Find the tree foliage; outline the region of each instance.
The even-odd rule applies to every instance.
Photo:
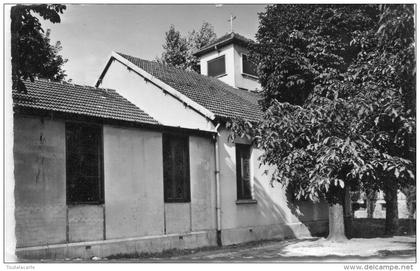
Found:
[[[174,25],[171,25],[169,30],[165,34],[165,42],[162,47],[163,47],[164,51],[162,54],[160,61],[165,64],[171,65],[178,68],[186,69],[186,63],[188,48],[187,44],[187,40],[181,36],[180,32],[175,29]]]
[[[360,125],[359,133],[369,141],[370,147],[375,149],[380,153],[368,162],[374,166],[376,181],[362,179],[362,184],[365,189],[384,190],[387,204],[385,229],[388,234],[394,234],[398,228],[398,216],[397,189],[403,190],[414,183],[415,175],[415,78],[416,72],[415,68],[414,9],[413,5],[387,5],[380,6],[381,14],[377,29],[368,33],[359,33],[352,42],[363,48],[356,62],[348,70],[348,80],[355,91],[355,102],[362,113],[360,117],[362,125]]]
[[[204,22],[199,30],[194,30],[188,33],[188,37],[182,37],[179,31],[178,32],[172,24],[169,30],[165,34],[165,42],[163,46],[164,51],[160,59],[157,60],[162,63],[186,70],[200,72],[200,70],[198,58],[193,55],[193,53],[212,42],[216,39],[216,35],[211,24]]]
[[[59,54],[62,45],[58,42],[55,46],[50,44],[50,30],[45,33],[38,18],[33,14],[37,13],[40,17],[53,23],[58,23],[61,21],[60,16],[66,8],[65,5],[57,4],[38,4],[36,5],[16,5],[11,8],[11,42],[12,70],[13,88],[21,91],[24,87],[21,80],[32,79],[37,76],[51,79],[52,80],[61,80],[66,76],[62,66],[67,60],[63,59]]]
[[[198,31],[194,30],[188,34],[188,39],[187,37],[188,44],[187,65],[189,70],[196,71],[194,72],[200,73],[200,69],[199,60],[197,57],[193,55],[195,52],[213,42],[216,38],[216,34],[215,34],[213,26],[207,22],[204,22],[201,27]]]
[[[370,186],[375,185],[376,189],[386,187],[385,181],[395,182],[399,189],[413,182],[415,169],[415,87],[414,22],[414,5],[386,5],[380,7],[381,11],[380,19],[375,30],[367,33],[359,33],[352,42],[363,48],[354,64],[349,67],[346,80],[349,82],[342,85],[351,90],[353,102],[360,113],[358,131],[369,143],[371,148],[376,150],[381,154],[368,161],[375,166],[376,174],[381,177],[377,182],[367,182]]]
[[[264,97],[263,104],[265,110],[273,99],[283,102],[302,105],[313,90],[317,86],[330,84],[332,80],[340,76],[356,56],[360,48],[350,44],[355,31],[365,31],[371,28],[377,22],[378,12],[373,6],[361,5],[274,5],[267,8],[265,13],[260,14],[260,25],[256,37],[258,42],[251,48],[255,53],[253,57],[256,63],[260,63],[259,67],[260,71],[259,75]]]
[[[252,56],[259,64],[258,71],[263,90],[262,104],[265,111],[263,120],[259,123],[250,123],[239,119],[234,121],[231,128],[236,136],[251,136],[257,146],[266,152],[261,158],[262,163],[276,166],[277,170],[272,180],[291,186],[297,198],[308,197],[314,199],[324,197],[332,204],[343,202],[345,186],[359,186],[366,190],[382,189],[390,177],[401,187],[414,181],[414,161],[409,157],[413,152],[413,140],[415,136],[415,118],[413,102],[415,75],[413,6],[344,5],[276,5],[268,7],[260,16],[260,25]]]

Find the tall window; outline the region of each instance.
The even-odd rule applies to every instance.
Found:
[[[163,134],[163,153],[164,187],[164,198],[165,202],[190,202],[190,182],[189,159],[189,153],[188,136],[169,134]]]
[[[225,62],[225,57],[224,55],[217,58],[208,61],[208,76],[213,76],[213,77],[221,75],[223,75],[226,73]]]
[[[102,154],[102,127],[98,125],[92,125],[77,123],[66,123],[66,159],[67,199],[67,204],[98,204],[103,203],[103,185]]]
[[[258,76],[257,71],[257,67],[254,63],[249,60],[247,55],[243,54],[242,57],[242,72],[245,74],[254,76]]]
[[[251,186],[250,165],[250,161],[251,147],[248,145],[240,144],[236,144],[236,162],[237,184],[237,200],[246,199],[252,199]]]

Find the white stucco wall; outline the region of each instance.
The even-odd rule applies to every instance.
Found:
[[[16,226],[15,231],[17,247],[26,247],[40,245],[54,244],[66,242],[66,183],[65,126],[63,122],[26,116],[14,116],[14,142],[13,146],[14,158],[14,176],[15,188],[14,193]]]
[[[121,95],[147,113],[163,125],[210,131],[214,129],[211,121],[193,109],[186,106],[178,100],[155,85],[151,82],[147,82],[139,75],[133,71],[129,71],[126,66],[115,60],[112,63],[102,80],[100,87],[115,89]]]
[[[162,132],[119,126],[103,125],[104,193],[105,204],[67,206],[66,201],[66,188],[65,121],[45,119],[29,116],[15,116],[14,144],[15,166],[15,206],[17,248],[26,248],[56,244],[65,247],[67,242],[72,243],[91,241],[112,240],[119,242],[124,250],[124,242],[118,240],[128,238],[152,237],[157,239],[164,238],[169,234],[179,234],[184,236],[193,232],[197,233],[194,238],[204,238],[186,243],[169,245],[182,248],[186,245],[193,247],[215,244],[216,215],[215,202],[215,160],[213,140],[207,137],[189,135],[191,203],[164,203]],[[155,241],[155,250],[165,249],[168,244],[165,238],[159,242]],[[105,253],[117,254],[125,251],[116,250]],[[38,250],[29,250],[36,255]]]
[[[311,227],[304,224],[307,223],[328,219],[328,209],[326,203],[313,203],[310,201],[300,201],[288,199],[285,187],[278,183],[275,183],[273,188],[270,183],[271,175],[274,169],[260,164],[257,158],[263,154],[262,150],[252,148],[250,169],[251,173],[251,182],[254,198],[258,203],[242,204],[237,204],[236,177],[236,163],[235,144],[228,142],[229,131],[225,130],[221,130],[219,139],[220,161],[221,205],[222,211],[222,231],[226,231],[224,243],[234,243],[246,240],[252,240],[253,236],[249,236],[251,231],[253,231],[257,228],[262,228],[261,232],[258,238],[273,238],[274,234],[269,228],[282,227],[282,231],[289,231],[290,237],[299,237],[303,234],[311,235]],[[295,224],[302,225],[296,233]],[[246,143],[241,139],[237,143]],[[266,169],[269,174],[265,174]]]
[[[211,138],[206,138],[194,136],[189,136],[191,202],[185,203],[164,203],[162,143],[162,133],[131,128],[116,127],[104,125],[104,153],[105,187],[106,227],[106,238],[110,239],[143,236],[156,236],[164,234],[183,234],[195,231],[210,230],[215,230],[215,201],[214,148]]]
[[[104,175],[106,223],[106,238],[110,239],[163,234],[164,225],[163,196],[162,133],[131,128],[116,127],[105,125],[103,129],[104,141]]]
[[[212,139],[194,136],[189,136],[190,163],[191,193],[191,223],[192,231],[212,230],[216,230],[216,201],[215,160],[214,145]]]

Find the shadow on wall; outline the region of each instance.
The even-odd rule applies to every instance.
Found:
[[[289,184],[286,188],[286,192],[288,207],[294,217],[295,217],[308,228],[311,236],[322,237],[326,237],[328,234],[328,204],[325,200],[321,199],[318,203],[308,199],[299,200],[294,197],[293,192]]]
[[[254,177],[254,193],[258,203],[260,215],[267,221],[272,221],[272,224],[282,224],[284,231],[284,237],[298,238],[316,236],[326,236],[328,229],[328,210],[327,205],[323,202],[319,203],[315,203],[311,201],[300,201],[293,199],[292,193],[289,192],[288,189],[279,184],[273,186],[269,185],[266,188]],[[267,189],[272,189],[272,191],[267,191]]]
[[[269,189],[273,189],[272,193],[268,193],[257,178],[254,176],[254,196],[258,203],[260,214],[265,220],[273,223],[290,223],[290,213],[289,215],[286,208],[287,206],[287,200],[284,196],[283,190],[277,189],[273,187],[269,187]],[[284,208],[281,208],[281,205],[274,201],[272,197],[278,198],[282,201],[279,202],[284,202]]]
[[[240,231],[244,239],[255,240],[263,238],[293,238],[308,237],[312,235],[319,235],[327,230],[325,222],[328,223],[328,208],[324,208],[323,204],[314,204],[311,202],[299,202],[288,198],[285,187],[278,183],[274,183],[274,187],[270,185],[272,168],[264,165],[259,166],[258,156],[263,152],[253,148],[251,171],[253,176],[253,193],[257,203],[255,204],[241,204],[235,203],[237,198],[236,183],[235,145],[231,142],[227,141],[227,133],[221,133],[223,143],[220,149],[221,173],[221,184],[223,188],[222,205],[224,219],[222,222],[224,230]],[[229,236],[232,242],[238,241],[233,236]],[[239,144],[247,142],[238,142]]]

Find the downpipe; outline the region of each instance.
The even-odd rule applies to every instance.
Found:
[[[221,197],[220,192],[221,194],[220,183],[220,162],[218,140],[219,136],[218,129],[220,125],[220,123],[218,123],[215,128],[216,133],[214,136],[214,141],[215,163],[215,170],[216,192],[216,210],[217,238],[217,244],[218,246],[222,246],[221,228]]]

